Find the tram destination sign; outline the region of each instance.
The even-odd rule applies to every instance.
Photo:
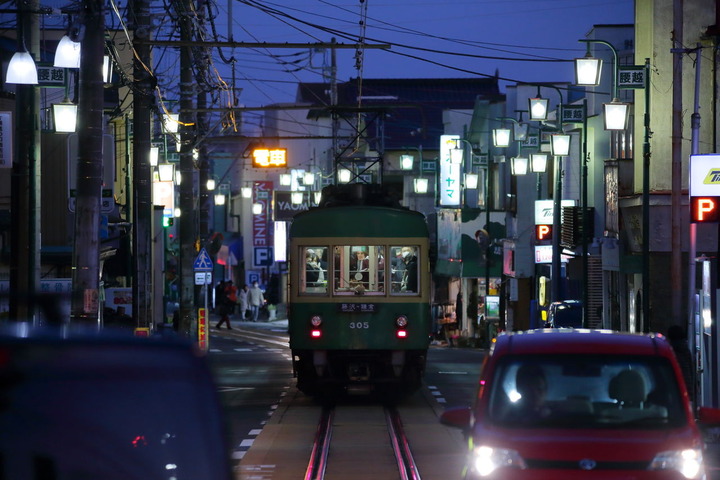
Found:
[[[346,313],[373,313],[377,312],[377,305],[373,303],[341,303],[337,305],[339,312]]]

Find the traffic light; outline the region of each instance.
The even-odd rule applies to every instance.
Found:
[[[552,239],[552,229],[553,231],[552,225],[540,224],[542,225],[536,225],[536,239],[540,241],[546,241]]]
[[[717,223],[720,219],[720,197],[708,196],[706,197],[691,197],[690,205],[691,207],[691,222],[696,223]]]
[[[164,216],[163,219],[163,227],[165,227],[166,228],[174,225],[174,217]]]

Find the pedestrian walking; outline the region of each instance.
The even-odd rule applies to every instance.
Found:
[[[240,320],[243,321],[246,319],[249,308],[248,299],[248,292],[249,288],[247,284],[243,284],[242,288],[238,292],[238,298],[239,312]]]
[[[222,294],[221,309],[220,314],[221,318],[215,328],[220,329],[222,325],[226,323],[227,329],[232,329],[230,321],[230,316],[233,314],[237,300],[237,296],[236,294],[237,288],[233,285],[231,280],[228,280],[225,284],[225,288]]]
[[[254,282],[252,287],[248,292],[248,303],[250,307],[253,322],[257,322],[259,314],[259,311],[265,300],[262,290],[259,287],[258,282]]]

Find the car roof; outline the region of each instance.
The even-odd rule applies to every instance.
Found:
[[[657,355],[671,357],[672,351],[669,344],[661,334],[638,334],[605,330],[561,328],[557,329],[541,329],[501,334],[496,339],[494,346],[494,354],[511,354],[515,355],[530,354],[557,354],[570,353],[628,355]]]

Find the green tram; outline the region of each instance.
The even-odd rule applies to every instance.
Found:
[[[289,331],[294,371],[299,389],[309,395],[343,391],[351,393],[377,392],[406,393],[417,390],[421,385],[431,333],[429,235],[426,219],[420,212],[412,211],[389,199],[378,186],[357,184],[346,187],[334,186],[324,188],[320,206],[298,214],[294,217],[289,234]]]

